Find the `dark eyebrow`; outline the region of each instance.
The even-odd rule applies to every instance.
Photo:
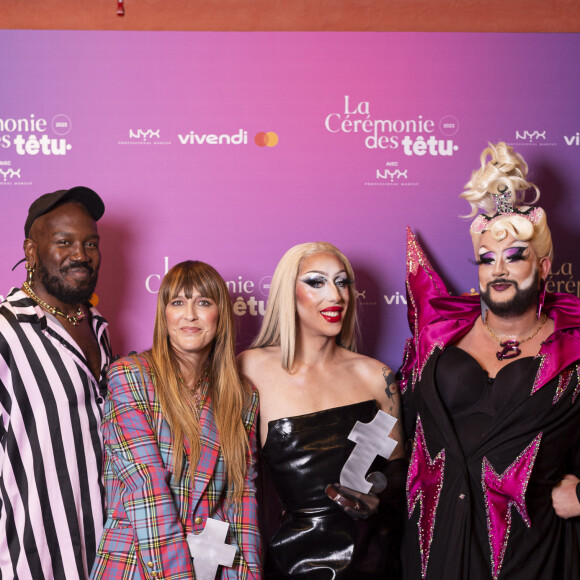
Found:
[[[72,236],[76,235],[73,232],[63,231],[52,232],[52,237],[59,237]],[[86,237],[89,239],[100,239],[100,238],[99,234],[95,233],[88,236]]]
[[[331,275],[327,273],[322,271],[312,270],[310,270],[301,275],[311,274],[310,273],[323,275],[325,276],[329,276]],[[339,270],[335,275],[335,276],[343,273],[347,273],[345,269],[341,269],[343,270]]]

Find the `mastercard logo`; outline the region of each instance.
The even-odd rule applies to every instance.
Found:
[[[274,132],[259,132],[254,139],[255,143],[260,147],[275,147],[278,143],[279,139],[277,134]]]

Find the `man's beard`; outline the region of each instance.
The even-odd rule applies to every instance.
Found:
[[[524,314],[530,307],[538,304],[540,275],[539,270],[536,270],[533,283],[527,288],[523,290],[520,289],[518,283],[513,280],[497,280],[498,283],[511,283],[514,287],[515,293],[512,298],[506,301],[498,302],[493,300],[490,295],[490,284],[486,285],[486,290],[481,292],[481,297],[485,302],[489,309],[494,315],[504,318],[508,318],[518,316]]]
[[[36,267],[36,271],[43,286],[47,293],[59,300],[62,303],[74,305],[87,302],[92,295],[96,286],[98,277],[98,272],[86,264],[82,264],[62,269],[60,271],[63,275],[68,269],[86,268],[92,276],[82,287],[71,287],[63,283],[61,277],[50,274],[40,262]]]

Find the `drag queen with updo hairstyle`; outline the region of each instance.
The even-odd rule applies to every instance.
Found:
[[[478,267],[480,295],[451,297],[410,230],[408,235],[407,264],[408,307],[412,338],[408,340],[400,384],[405,407],[406,430],[413,440],[407,484],[408,520],[403,543],[404,576],[406,580],[571,580],[580,578],[580,527],[577,517],[580,513],[576,487],[580,480],[580,366],[580,299],[567,294],[546,294],[546,283],[554,250],[544,210],[533,205],[539,197],[539,189],[527,180],[528,169],[524,159],[502,141],[483,150],[480,169],[474,172],[462,196],[470,203],[472,217],[482,210],[469,227]]]

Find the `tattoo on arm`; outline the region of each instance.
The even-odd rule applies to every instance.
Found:
[[[387,367],[383,367],[382,372],[387,386],[386,387],[385,392],[388,398],[392,399],[397,392],[397,385],[394,373]]]

